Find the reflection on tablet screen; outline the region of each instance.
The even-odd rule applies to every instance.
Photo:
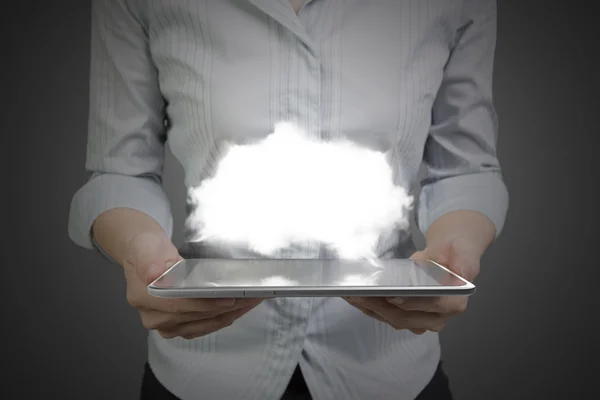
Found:
[[[335,282],[334,286],[375,286],[380,285],[379,279],[382,271],[377,271],[370,274],[355,274],[347,275]]]
[[[188,260],[182,265],[173,269],[155,284],[160,287],[177,287],[181,288],[206,287],[258,287],[322,286],[337,287],[383,286],[394,287],[437,286],[461,286],[465,283],[435,264],[419,260],[381,260],[378,267],[367,262],[334,260],[241,260],[205,259],[203,260]]]

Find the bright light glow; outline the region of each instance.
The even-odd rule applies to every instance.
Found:
[[[187,221],[188,226],[195,235],[192,240],[243,247],[268,257],[283,249],[317,243],[327,246],[342,259],[375,259],[378,239],[396,229],[403,230],[409,228],[409,215],[412,199],[406,189],[394,185],[392,171],[383,153],[360,147],[348,140],[324,141],[309,136],[290,123],[283,122],[276,125],[273,133],[257,143],[242,145],[231,145],[218,165],[214,176],[205,180],[198,186],[189,189],[189,194],[195,206]]]

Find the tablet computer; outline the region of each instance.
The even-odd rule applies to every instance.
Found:
[[[153,296],[172,298],[254,298],[299,297],[388,296],[435,296],[470,295],[475,292],[475,286],[471,283],[443,266],[430,260],[396,259],[378,260],[374,263],[366,261],[350,261],[335,259],[187,259],[178,262],[148,286],[148,292]]]

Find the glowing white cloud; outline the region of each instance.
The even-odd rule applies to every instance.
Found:
[[[195,207],[187,221],[188,226],[195,235],[191,240],[245,247],[265,256],[272,256],[279,250],[311,243],[324,244],[337,253],[338,257],[343,259],[376,258],[375,251],[379,237],[396,229],[408,229],[412,198],[405,189],[394,185],[392,171],[383,153],[364,148],[346,140],[322,141],[307,135],[291,123],[276,124],[274,132],[260,142],[244,145],[231,145],[218,165],[214,176],[203,181],[199,186],[190,188],[189,193]]]

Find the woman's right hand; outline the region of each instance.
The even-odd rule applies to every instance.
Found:
[[[165,234],[156,232],[138,234],[127,246],[125,257],[123,264],[127,285],[127,299],[130,305],[139,311],[143,326],[150,330],[156,330],[163,338],[170,338],[181,337],[185,339],[192,339],[206,335],[224,328],[228,326],[260,304],[264,299],[175,299],[159,298],[148,294],[146,286],[157,278],[176,262],[182,259],[177,250]]]

